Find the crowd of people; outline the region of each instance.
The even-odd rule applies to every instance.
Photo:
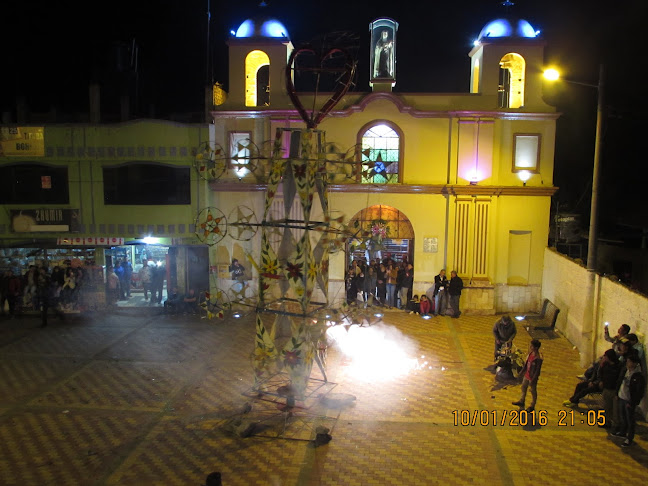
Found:
[[[16,273],[14,269],[7,269],[0,278],[0,313],[4,314],[7,306],[9,318],[12,318],[24,311],[40,311],[44,304],[49,308],[60,310],[72,310],[78,308],[80,291],[84,284],[85,271],[82,267],[62,266],[55,266],[51,269],[45,266],[31,265],[23,275]]]
[[[64,311],[74,310],[78,308],[80,291],[84,287],[85,273],[83,267],[61,266],[55,266],[51,270],[45,266],[31,265],[23,275],[16,274],[13,269],[7,269],[0,279],[0,313],[5,314],[5,307],[8,307],[8,317],[13,318],[24,311],[41,311],[43,326],[47,325],[47,314],[49,309],[54,310],[62,319]]]
[[[412,306],[408,304],[412,297],[412,290],[414,273],[412,264],[407,261],[397,262],[388,257],[381,260],[373,259],[368,262],[355,259],[348,268],[345,276],[347,303],[354,306],[359,301],[363,303],[365,307],[375,305],[406,310],[411,310]]]
[[[458,276],[456,271],[451,271],[451,278],[447,280],[445,268],[435,277],[435,282],[426,293],[420,296],[412,293],[414,282],[414,272],[412,263],[405,260],[398,262],[388,257],[381,260],[373,259],[369,261],[354,259],[348,268],[345,276],[347,304],[352,305],[362,303],[365,307],[374,305],[383,306],[389,309],[394,308],[401,309],[414,314],[420,314],[426,316],[446,315],[457,319],[461,314],[459,307],[460,297],[464,286],[462,279]]]
[[[116,260],[113,265],[109,265],[106,269],[106,285],[107,303],[113,305],[120,301],[126,301],[132,296],[131,292],[133,288],[133,268],[131,263],[127,258],[123,260]],[[162,304],[164,281],[166,277],[166,268],[144,260],[142,266],[137,274],[138,280],[142,287],[144,294],[144,299],[148,301],[150,293],[150,304]]]
[[[633,444],[635,432],[635,410],[645,394],[647,373],[645,351],[636,334],[630,333],[631,327],[627,324],[622,324],[614,337],[610,336],[609,328],[606,322],[604,333],[605,339],[613,345],[587,369],[583,375],[578,376],[579,381],[576,385],[572,396],[562,404],[567,407],[575,407],[579,404],[580,400],[593,393],[601,393],[606,420],[604,427],[609,428],[613,436],[626,438],[622,446],[627,447]]]
[[[582,399],[592,394],[601,394],[605,419],[604,423],[599,423],[600,427],[607,428],[613,436],[625,438],[622,447],[628,447],[633,444],[635,433],[635,410],[645,395],[647,373],[645,351],[636,334],[630,332],[631,328],[628,324],[622,324],[614,337],[610,336],[607,322],[604,331],[604,338],[613,345],[593,362],[583,374],[578,376],[578,381],[570,398],[562,402],[565,407],[576,407]],[[532,401],[525,411],[530,412],[534,411],[537,398],[537,385],[544,357],[540,352],[541,342],[534,338],[530,343],[525,363],[516,378],[521,381],[521,397],[512,404],[524,409],[527,390],[531,391]],[[509,315],[504,315],[495,322],[492,330],[495,342],[495,360],[497,361],[512,348],[513,339],[518,335],[515,323]]]

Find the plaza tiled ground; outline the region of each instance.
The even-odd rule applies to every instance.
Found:
[[[497,386],[490,366],[492,317],[435,318],[428,321],[399,311],[387,311],[381,323],[373,324],[371,333],[382,329],[406,352],[407,363],[416,364],[409,372],[386,380],[386,372],[374,379],[356,375],[359,363],[342,354],[336,347],[329,348],[327,374],[335,386],[327,397],[355,396],[357,400],[344,406],[314,399],[310,409],[289,417],[267,402],[258,403],[243,395],[254,385],[250,357],[253,348],[254,322],[252,314],[238,320],[207,320],[197,317],[160,315],[160,308],[131,306],[106,316],[81,316],[40,328],[36,317],[0,321],[0,485],[201,485],[211,471],[221,471],[224,485],[423,485],[452,484],[555,485],[643,484],[648,476],[648,426],[640,422],[636,446],[625,450],[602,429],[582,423],[578,408],[573,421],[561,404],[572,392],[579,369],[577,351],[562,337],[542,341],[545,360],[539,386],[538,411],[545,411],[546,425],[511,425],[512,402],[518,398],[519,385]],[[254,421],[272,414],[274,427],[288,420],[286,438],[239,437],[226,426],[235,418]],[[332,442],[317,447],[310,439],[318,422],[331,427]],[[531,337],[521,327],[515,342],[525,349]],[[245,403],[252,403],[252,412],[241,414]]]

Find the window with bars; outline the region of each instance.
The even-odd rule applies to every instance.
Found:
[[[402,137],[394,127],[384,122],[380,122],[370,126],[361,135],[361,168],[359,178],[362,183],[395,183],[399,182],[399,174]]]

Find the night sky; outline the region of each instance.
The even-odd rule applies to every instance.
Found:
[[[507,13],[497,0],[470,0],[450,2],[378,1],[369,2],[330,0],[323,2],[275,0],[261,10],[257,1],[241,0],[229,2],[211,0],[210,57],[207,50],[207,0],[113,0],[109,2],[21,0],[4,3],[0,11],[0,33],[3,49],[0,77],[0,112],[14,112],[16,95],[24,95],[31,111],[87,112],[89,84],[92,79],[102,83],[102,110],[118,112],[119,85],[133,83],[134,72],[127,73],[130,59],[126,47],[135,42],[139,48],[137,113],[149,114],[153,105],[156,116],[202,111],[203,87],[210,80],[227,83],[227,38],[245,19],[263,12],[281,19],[295,45],[332,31],[352,31],[359,36],[357,91],[367,91],[369,22],[383,15],[399,21],[396,92],[468,92],[470,80],[468,51],[484,24]],[[648,2],[642,0],[615,2],[573,0],[517,0],[509,13],[528,20],[546,40],[546,62],[563,67],[567,78],[596,84],[599,63],[604,63],[607,74],[605,94],[608,113],[604,138],[601,204],[603,220],[621,214],[628,219],[646,218],[642,197],[632,196],[633,187],[640,191],[640,180],[636,175],[645,159],[639,148],[641,125],[645,124],[647,102],[639,72],[644,68],[642,32],[648,15]],[[588,214],[595,125],[596,89],[563,84],[546,90],[544,99],[564,113],[558,123],[555,184],[561,188],[553,204],[560,203],[561,209]]]

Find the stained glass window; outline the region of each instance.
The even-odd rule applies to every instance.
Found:
[[[400,155],[400,136],[393,128],[386,124],[382,123],[371,126],[362,136],[361,143],[362,147],[361,154],[362,168],[361,181],[364,183],[397,183],[398,179]]]

